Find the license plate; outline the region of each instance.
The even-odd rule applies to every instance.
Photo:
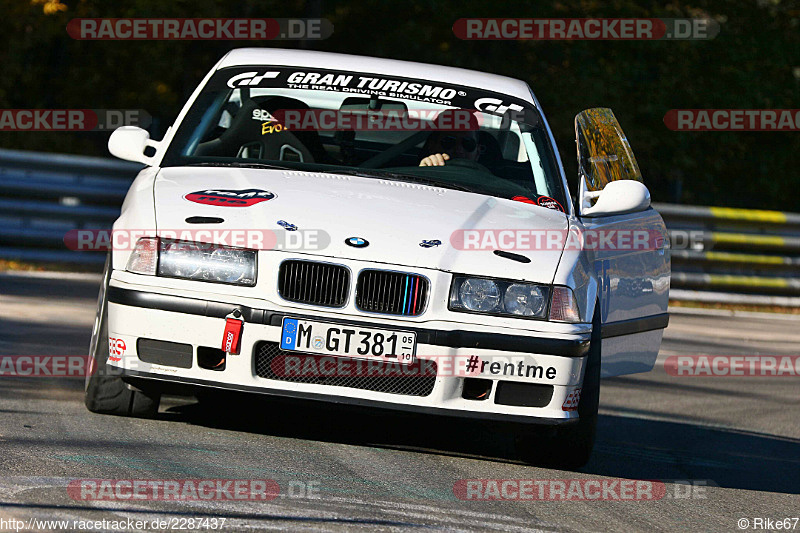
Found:
[[[376,358],[413,364],[416,345],[416,333],[408,332],[360,327],[287,318],[283,318],[282,326],[281,349],[285,350],[368,359]]]

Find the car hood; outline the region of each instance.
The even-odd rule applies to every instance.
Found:
[[[470,274],[551,283],[563,250],[509,250],[532,260],[524,263],[494,254],[495,246],[479,250],[463,250],[458,237],[462,230],[530,230],[567,231],[568,218],[561,212],[529,204],[472,193],[406,182],[333,174],[266,169],[221,167],[167,167],[159,172],[154,185],[157,227],[159,233],[167,230],[184,232],[202,229],[227,230],[274,230],[279,243],[286,238],[286,230],[277,221],[285,221],[298,227],[301,231],[318,230],[323,246],[318,249],[291,250],[292,252],[334,258],[344,258]],[[230,206],[208,205],[217,192],[237,191]],[[217,224],[187,223],[189,217],[216,217],[224,220]],[[368,246],[357,248],[345,243],[352,236],[368,241]],[[439,240],[441,245],[429,247],[419,246],[425,240]]]

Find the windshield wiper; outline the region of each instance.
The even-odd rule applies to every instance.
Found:
[[[225,167],[250,168],[278,169],[279,170],[297,170],[291,168],[282,166],[260,163],[238,162],[199,162],[186,165],[189,166],[202,166]]]
[[[385,179],[391,181],[400,181],[417,183],[425,185],[442,187],[467,192],[486,194],[459,184],[411,175],[385,171],[371,170],[364,170],[342,169],[343,170],[320,171],[326,173],[350,175],[362,177],[377,178]]]

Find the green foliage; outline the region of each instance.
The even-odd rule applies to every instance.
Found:
[[[392,2],[374,0],[242,1],[203,0],[166,2],[151,0],[61,0],[69,9],[44,16],[41,3],[6,0],[5,16],[0,21],[0,108],[142,108],[158,119],[155,129],[162,134],[208,69],[229,49],[245,46],[307,47],[316,49],[458,66],[520,78],[531,84],[549,119],[570,179],[576,174],[573,120],[578,111],[592,107],[611,107],[626,133],[655,201],[800,210],[795,192],[800,184],[800,132],[677,132],[667,129],[662,120],[667,110],[693,108],[798,109],[800,82],[792,72],[800,66],[800,5],[781,0],[673,1],[667,4],[650,1],[510,1],[499,4],[483,0]],[[336,26],[332,38],[317,42],[187,41],[75,41],[65,33],[68,20],[81,17],[159,17],[325,17]],[[707,41],[463,41],[453,36],[452,25],[459,17],[713,17],[722,26],[717,38]],[[108,133],[1,133],[1,147],[104,155]]]

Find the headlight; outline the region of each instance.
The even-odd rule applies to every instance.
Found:
[[[459,295],[461,303],[469,310],[486,312],[491,311],[496,308],[500,301],[500,289],[494,281],[485,279],[466,279],[461,285],[459,289]]]
[[[536,285],[516,283],[508,287],[505,292],[504,299],[504,306],[507,312],[518,315],[525,316],[535,316],[543,314],[547,302],[542,288]]]
[[[158,270],[158,276],[172,277],[251,286],[255,285],[256,275],[256,252],[252,250],[220,246],[212,244],[177,241],[161,241]]]
[[[457,311],[542,319],[547,317],[547,310],[551,287],[528,283],[461,276],[456,276],[451,287],[449,309]]]
[[[212,270],[212,277],[214,281],[218,281],[224,283],[239,283],[248,284],[255,281],[255,251],[229,248],[217,248],[211,254],[209,260],[214,266]]]
[[[191,279],[203,279],[203,264],[207,258],[203,251],[202,245],[198,243],[186,242],[167,242],[163,241],[160,250],[160,262],[158,270],[158,275]]]
[[[128,261],[127,271],[162,276],[239,285],[254,286],[256,281],[256,251],[204,243],[143,238],[139,240]]]

